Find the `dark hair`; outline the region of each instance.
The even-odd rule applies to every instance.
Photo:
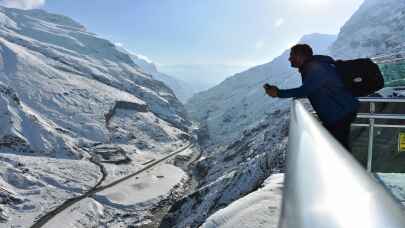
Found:
[[[312,57],[313,55],[313,51],[311,47],[307,44],[297,44],[291,48],[291,52],[295,54],[297,54],[303,56]]]

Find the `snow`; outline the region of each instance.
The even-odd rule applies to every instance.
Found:
[[[231,228],[235,227],[244,228],[248,228],[252,227],[259,228],[277,228],[281,207],[282,190],[284,179],[284,174],[273,174],[265,181],[262,188],[236,201],[225,208],[220,210],[209,217],[201,227],[204,228]]]
[[[164,164],[128,180],[118,186],[103,191],[96,194],[95,199],[102,202],[105,204],[119,205],[123,207],[137,204],[158,199],[168,193],[177,183],[186,181],[188,177],[182,170],[172,165]]]
[[[99,159],[105,163],[107,178],[107,182],[114,180],[115,170],[121,174],[130,173],[141,168],[148,159],[156,159],[187,144],[185,137],[191,124],[187,118],[184,107],[169,88],[142,70],[127,53],[118,50],[114,44],[87,31],[85,27],[69,18],[60,15],[50,14],[42,10],[33,10],[25,11],[0,7],[0,124],[1,128],[0,133],[0,186],[11,192],[0,196],[0,226],[30,227],[34,221],[66,200],[84,193],[95,186],[102,177],[101,168],[89,161]],[[77,213],[68,215],[76,225],[78,221],[85,227],[99,223],[91,218],[112,218],[109,213],[102,215],[104,205],[91,200],[83,205],[92,204],[90,208],[82,208],[87,213],[84,217]],[[168,165],[166,168],[174,172],[172,178],[162,178],[166,188],[175,188],[174,192],[181,191],[184,172]],[[162,201],[168,196],[171,200],[178,196],[170,191],[171,194],[151,195],[141,208],[137,208],[139,214],[150,214],[151,208],[157,207],[154,203]],[[113,213],[115,208],[107,208],[105,211]],[[116,225],[113,219],[109,225]]]
[[[10,202],[10,206],[7,209],[8,220],[0,224],[0,227],[26,227],[33,223],[32,221],[46,211],[58,205],[67,199],[80,194],[93,186],[97,182],[100,177],[98,167],[86,161],[63,159],[57,159],[29,156],[23,156],[3,153],[0,157],[0,172],[1,186],[14,193],[14,197],[18,199]]]
[[[135,221],[137,217],[147,217],[149,212],[144,208],[152,207],[159,207],[160,202],[170,196],[183,184],[187,181],[188,177],[186,173],[180,169],[170,164],[163,164],[125,181],[121,184],[97,193],[92,198],[88,198],[74,205],[69,209],[60,214],[44,226],[51,228],[56,226],[61,228],[80,227],[89,227],[93,226],[98,227],[109,223],[108,227],[122,227],[119,223],[125,227],[135,224],[129,221],[125,221],[125,217],[121,218],[114,217],[114,214],[121,214],[130,213],[126,217]],[[144,218],[136,222],[143,222],[148,223]]]
[[[378,179],[384,183],[386,187],[390,190],[397,199],[405,205],[405,174],[401,173],[377,173],[376,175]]]
[[[284,181],[284,174],[273,174],[263,183],[263,187],[234,202],[225,208],[220,210],[209,217],[201,227],[202,228],[227,228],[238,227],[242,228],[255,227],[259,228],[264,227],[268,228],[277,227],[281,209],[282,192]],[[399,173],[377,173],[376,176],[381,182],[385,184],[388,190],[391,191],[396,198],[405,205],[405,174]]]
[[[174,204],[172,208],[163,220],[162,227],[198,227],[212,214],[245,195],[257,189],[270,174],[274,170],[278,170],[282,168],[280,165],[283,161],[283,154],[286,150],[287,116],[285,112],[279,112],[270,116],[256,126],[245,130],[242,137],[227,146],[215,148],[204,148],[204,156],[196,164],[195,174],[199,183],[195,191]],[[274,118],[274,120],[271,125],[269,120]],[[275,131],[282,133],[277,135]]]
[[[331,48],[332,55],[338,58],[346,59],[364,57],[371,57],[387,53],[395,53],[403,51],[403,45],[405,41],[403,34],[399,31],[403,31],[405,25],[404,20],[405,15],[403,10],[405,7],[405,2],[402,0],[387,0],[383,1],[369,0],[365,0],[361,6],[341,29],[337,40]]]
[[[174,96],[171,91],[160,82],[152,80],[149,75],[144,74],[132,60],[130,56],[119,51],[109,41],[98,38],[88,32],[80,25],[65,17],[48,14],[43,11],[22,11],[1,8],[1,12],[17,24],[19,30],[11,30],[6,26],[1,29],[0,47],[1,47],[3,76],[0,81],[6,90],[14,91],[14,95],[21,103],[14,105],[10,113],[19,125],[16,130],[32,149],[36,151],[48,151],[61,145],[60,141],[68,145],[63,146],[71,149],[75,140],[102,142],[108,140],[110,132],[105,125],[105,116],[116,104],[125,102],[147,107],[150,115],[162,120],[160,125],[171,133],[172,126],[185,128],[188,123],[185,117],[184,109]],[[24,120],[25,116],[34,118],[39,122],[33,127],[29,120]],[[61,140],[51,142],[55,135],[59,135]],[[68,134],[62,135],[54,129],[59,129]],[[42,128],[41,132],[34,133],[38,128]]]
[[[82,201],[74,205],[72,208],[61,213],[57,218],[50,221],[42,227],[47,228],[52,228],[56,227],[61,228],[72,228],[70,227],[78,228],[93,227],[97,227],[100,223],[101,219],[105,216],[104,207],[103,205],[99,203],[95,200],[91,198],[87,198]]]

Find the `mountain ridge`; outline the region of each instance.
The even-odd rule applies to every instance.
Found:
[[[157,159],[181,147],[190,141],[193,134],[190,130],[191,125],[183,105],[163,82],[156,80],[133,61],[131,56],[117,49],[116,45],[89,32],[83,26],[67,17],[48,13],[42,10],[22,10],[0,7],[0,107],[2,111],[0,115],[0,183],[7,191],[0,190],[0,226],[12,226],[29,227],[38,218],[65,201],[86,192],[97,184],[100,179],[109,182],[140,169],[150,160]],[[152,192],[147,202],[135,203],[126,206],[125,212],[132,216],[121,217],[115,213],[125,213],[120,204],[112,205],[107,202],[115,198],[108,195],[104,196],[105,201],[89,200],[87,205],[78,206],[81,215],[66,217],[64,222],[82,226],[97,226],[101,223],[120,224],[135,224],[144,222],[142,218],[149,215],[162,201],[171,202],[187,188],[190,177],[178,167],[168,163],[164,166],[171,170],[173,184],[163,180],[163,185],[158,189],[151,189],[156,176],[160,176],[158,169],[144,175],[146,188],[137,191]],[[193,155],[195,149],[190,149],[189,154]],[[127,194],[122,197],[129,197],[134,194]]]

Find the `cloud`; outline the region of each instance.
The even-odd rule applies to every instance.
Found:
[[[24,9],[25,10],[38,8],[45,4],[45,0],[0,0],[0,5],[7,7],[12,8]]]
[[[274,24],[275,27],[279,27],[284,24],[284,18],[278,18]]]

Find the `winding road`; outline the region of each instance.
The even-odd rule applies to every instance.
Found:
[[[66,200],[65,202],[53,210],[47,213],[36,221],[30,228],[41,228],[52,219],[59,214],[68,208],[80,201],[86,198],[90,197],[99,192],[117,185],[123,182],[152,168],[174,156],[192,147],[193,143],[190,142],[188,145],[160,159],[148,164],[148,165],[132,174],[128,175],[109,184],[104,186],[100,186],[106,177],[106,173],[103,166],[95,161],[90,160],[98,166],[99,166],[103,175],[99,182],[92,188],[85,193],[83,195]]]

